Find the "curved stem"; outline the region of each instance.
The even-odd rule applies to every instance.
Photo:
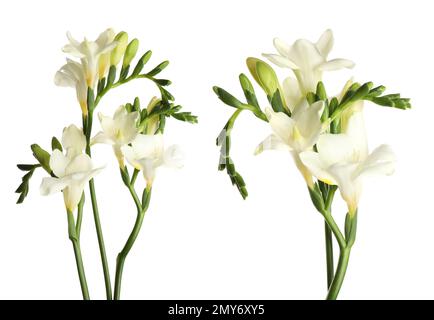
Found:
[[[151,193],[151,187],[149,186],[143,191],[147,193],[143,205],[140,201],[135,191],[134,187],[130,184],[128,188],[135,203],[137,208],[137,215],[135,223],[126,243],[121,251],[117,256],[116,269],[115,281],[114,294],[114,299],[119,301],[120,297],[121,284],[124,264],[128,254],[136,240],[141,228],[145,214],[149,206],[150,199]]]
[[[339,260],[337,268],[336,273],[333,280],[331,285],[327,296],[327,300],[336,300],[337,297],[342,286],[343,281],[345,276],[349,260],[351,249],[351,247],[347,247],[342,249],[341,250]]]
[[[76,226],[74,221],[74,217],[72,212],[68,211],[67,213],[68,221],[68,228],[69,238],[73,245],[74,252],[76,263],[79,278],[82,294],[84,300],[90,300],[90,298],[87,283],[84,269],[79,240],[77,237]]]

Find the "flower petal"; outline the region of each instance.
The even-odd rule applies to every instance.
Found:
[[[181,149],[178,145],[173,145],[166,149],[164,153],[164,155],[163,162],[165,166],[173,168],[181,168],[183,167],[184,159],[184,155]]]
[[[321,64],[318,68],[322,71],[332,71],[347,68],[352,69],[355,65],[355,63],[349,60],[345,59],[334,59],[325,62]]]
[[[62,141],[62,145],[67,151],[71,151],[75,154],[81,153],[84,149],[86,146],[86,139],[84,133],[83,135],[83,131],[74,125],[69,125],[71,126],[67,127],[63,130]]]
[[[311,151],[306,151],[299,154],[300,158],[302,162],[309,170],[314,176],[325,183],[332,185],[336,185],[337,183],[333,176],[327,171],[327,164],[323,162],[321,158],[317,152]]]
[[[150,135],[139,134],[132,143],[132,146],[138,158],[161,158],[163,154],[164,148],[163,138],[162,134]]]
[[[317,144],[317,149],[322,161],[326,167],[341,163],[347,163],[352,162],[353,156],[355,152],[355,149],[351,140],[347,135],[343,134],[324,134],[319,137]]]
[[[280,55],[286,58],[291,48],[291,46],[281,39],[279,38],[274,38],[273,42],[274,46]]]
[[[328,54],[329,54],[333,47],[334,41],[333,33],[332,30],[328,29],[321,35],[316,44],[316,46],[319,51],[324,58],[327,58]]]
[[[48,195],[58,192],[62,191],[67,185],[68,180],[63,178],[59,179],[60,178],[49,177],[44,177],[40,186],[40,193],[45,196]]]
[[[91,145],[98,144],[103,144],[114,145],[115,143],[114,141],[103,132],[98,132],[91,140]]]
[[[91,159],[88,155],[84,154],[80,154],[75,157],[72,160],[68,165],[65,170],[65,174],[67,175],[71,175],[76,173],[80,173],[87,172],[93,170],[92,160]]]
[[[290,140],[292,135],[295,124],[294,120],[282,112],[275,112],[270,108],[266,108],[265,112],[268,119],[269,123],[272,128],[273,132],[286,144],[290,144]]]
[[[290,77],[288,77],[283,81],[282,86],[282,88],[285,100],[291,112],[292,112],[299,103],[302,98],[302,96],[299,85],[298,81],[294,78]]]
[[[55,175],[59,178],[65,176],[65,170],[68,165],[70,161],[70,158],[69,158],[63,154],[60,150],[56,149],[57,150],[54,150],[50,158],[49,164],[51,169]]]
[[[264,139],[257,147],[254,154],[257,155],[261,153],[266,150],[284,150],[289,151],[291,150],[290,146],[289,146],[283,142],[280,138],[273,134],[271,134],[271,135]]]
[[[276,54],[261,54],[271,62],[280,67],[293,69],[294,70],[298,70],[299,68],[294,62],[287,58]]]
[[[396,157],[392,149],[387,145],[381,145],[374,150],[366,159],[361,165],[357,173],[357,176],[386,175],[392,175],[395,169]]]

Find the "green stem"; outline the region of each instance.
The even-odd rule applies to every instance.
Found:
[[[325,220],[325,236],[326,254],[327,276],[327,287],[329,289],[334,277],[334,267],[333,244],[332,231],[329,226]],[[336,189],[334,186],[330,186],[328,192],[327,197],[325,201],[325,208],[328,213],[331,214],[331,207]]]
[[[89,187],[93,212],[94,220],[98,241],[100,253],[104,276],[105,285],[106,293],[106,297],[108,300],[112,300],[112,289],[110,277],[110,273],[107,259],[104,241],[102,229],[100,220],[95,188],[94,179],[89,180]],[[86,153],[90,158],[91,156],[90,139],[91,135],[93,118],[93,111],[90,111],[87,118],[84,119],[84,124],[86,140]]]
[[[333,245],[332,232],[330,228],[327,223],[326,221],[325,223],[325,235],[326,255],[327,277],[327,288],[330,288],[330,286],[333,280],[334,276],[334,264],[333,249]]]
[[[68,221],[68,228],[69,238],[72,242],[74,251],[77,269],[80,282],[81,289],[84,300],[90,300],[90,298],[87,283],[84,269],[79,240],[77,237],[76,226],[74,221],[74,217],[72,212],[68,211],[67,213]]]
[[[80,239],[81,228],[83,215],[83,209],[85,201],[85,196],[84,191],[78,205],[77,213],[76,230],[77,238]]]
[[[339,260],[335,276],[331,285],[327,296],[327,300],[336,300],[337,297],[342,286],[346,272],[349,260],[351,249],[350,245],[347,247],[343,248],[340,253]]]
[[[147,195],[144,200],[143,205],[140,201],[135,191],[134,187],[130,184],[128,188],[135,203],[137,208],[137,215],[135,223],[126,243],[121,251],[117,256],[116,269],[115,281],[114,294],[114,300],[120,300],[120,294],[122,277],[124,264],[127,256],[136,240],[141,228],[145,214],[149,206],[150,199],[151,193],[151,188],[148,186],[144,192],[147,192]]]

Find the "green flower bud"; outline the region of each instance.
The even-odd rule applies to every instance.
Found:
[[[135,56],[138,50],[139,44],[139,40],[137,39],[133,39],[128,45],[126,49],[123,61],[123,68],[124,68],[130,65],[131,62]]]
[[[116,66],[120,61],[124,54],[127,47],[128,41],[128,35],[127,33],[122,31],[122,32],[118,33],[114,39],[114,40],[118,42],[118,44],[113,50],[111,53],[110,60],[110,64]]]

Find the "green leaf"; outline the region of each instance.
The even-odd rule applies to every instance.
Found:
[[[347,213],[345,221],[345,238],[348,246],[351,247],[354,243],[356,238],[357,224],[357,211],[353,214]]]
[[[33,155],[38,161],[43,168],[49,173],[51,173],[51,169],[49,164],[50,160],[50,154],[39,146],[38,144],[34,144],[30,146],[33,153]]]
[[[139,97],[137,97],[134,99],[133,108],[135,111],[139,111],[139,113],[141,109],[140,105],[140,101]]]
[[[52,151],[57,150],[61,151],[62,153],[63,149],[62,146],[59,140],[54,136],[52,138],[51,145]]]
[[[33,165],[18,165],[18,168],[20,168],[20,170],[26,169],[26,170],[23,171],[28,171],[22,178],[21,184],[19,186],[15,191],[15,193],[19,193],[20,195],[17,201],[17,205],[23,202],[28,194],[29,190],[29,182],[35,170],[41,166],[39,164],[35,164]],[[28,170],[30,167],[32,169]]]
[[[169,61],[166,60],[158,65],[153,69],[147,73],[147,77],[148,76],[152,77],[158,74],[163,70],[169,65]]]
[[[228,105],[236,108],[241,109],[243,108],[244,104],[241,102],[236,98],[225,90],[219,87],[215,86],[214,85],[213,89],[216,94],[220,100],[224,103]]]
[[[282,98],[280,94],[280,90],[278,88],[275,93],[274,93],[270,102],[270,103],[272,107],[275,112],[284,112],[286,111],[284,107]]]
[[[131,186],[130,185],[130,179],[127,167],[125,165],[125,167],[120,169],[120,173],[121,173],[122,180],[127,187]]]
[[[171,84],[172,82],[170,80],[164,79],[154,79],[153,81],[159,85],[162,86],[167,86]]]
[[[119,80],[119,81],[123,81],[127,78],[129,71],[130,66],[128,64],[127,66],[123,66],[121,69]]]

